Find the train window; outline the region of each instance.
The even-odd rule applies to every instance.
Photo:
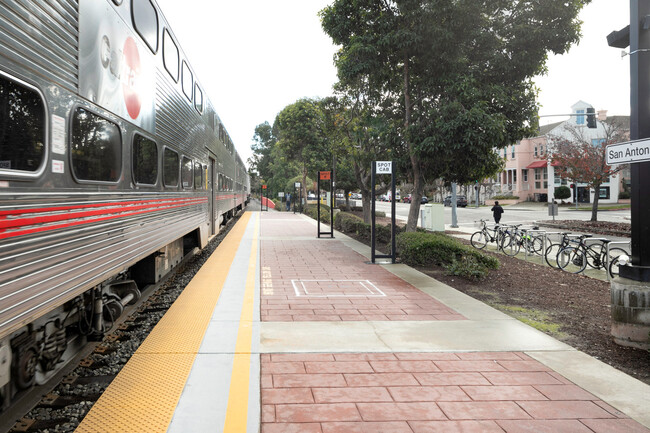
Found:
[[[178,82],[179,76],[179,66],[180,60],[179,51],[177,46],[166,28],[163,33],[163,61],[166,69],[175,82]]]
[[[178,153],[168,148],[164,148],[164,158],[163,173],[164,185],[168,187],[174,187],[178,186],[179,176],[179,157]]]
[[[71,153],[72,170],[76,178],[80,180],[111,182],[117,182],[121,176],[122,156],[122,150],[120,130],[116,124],[79,106],[73,114],[71,132]]]
[[[194,170],[194,185],[195,189],[203,189],[203,172],[202,167],[200,163],[195,163]]]
[[[150,0],[132,0],[132,16],[134,27],[135,29],[149,47],[153,53],[156,53],[158,48],[158,19],[157,12]]]
[[[193,184],[193,165],[192,160],[184,156],[182,160],[181,171],[181,176],[182,184],[183,188],[192,188]]]
[[[45,108],[42,98],[36,91],[19,84],[0,75],[0,138],[0,170],[4,169],[31,172],[37,171],[43,162],[45,155],[46,125]]]
[[[189,68],[189,67],[185,61],[183,61],[182,66],[182,87],[185,94],[189,101],[192,101],[192,97],[193,77],[192,73]]]
[[[203,95],[202,91],[198,85],[197,83],[195,86],[195,107],[199,113],[203,113]]]
[[[155,185],[157,180],[158,163],[157,154],[157,146],[155,142],[143,136],[136,134],[133,140],[133,152],[132,159],[134,180],[136,184]]]

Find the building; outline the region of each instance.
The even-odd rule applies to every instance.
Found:
[[[571,116],[568,120],[547,125],[540,127],[538,135],[523,140],[500,151],[506,161],[504,170],[497,178],[496,193],[518,196],[520,201],[536,201],[549,202],[553,200],[555,188],[563,185],[571,187],[573,196],[568,202],[575,202],[576,189],[570,181],[559,176],[549,156],[552,151],[552,137],[559,137],[572,140],[577,132],[582,138],[595,143],[602,142],[606,136],[604,121],[608,120],[606,110],[597,111],[596,128],[587,128],[586,109],[594,107],[583,101],[579,101],[571,107]],[[630,182],[625,170],[611,176],[610,181],[601,185],[599,199],[601,203],[617,203],[625,182]],[[591,203],[594,199],[595,191],[584,184],[577,183],[577,199],[579,203]],[[629,116],[619,116],[615,118],[622,122],[629,135]]]

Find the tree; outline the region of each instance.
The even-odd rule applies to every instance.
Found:
[[[608,182],[610,177],[620,171],[625,166],[621,165],[613,167],[606,164],[606,146],[628,140],[629,131],[619,120],[615,118],[607,122],[598,122],[603,126],[602,130],[604,134],[601,138],[591,139],[585,136],[585,128],[571,125],[564,128],[568,136],[554,136],[550,138],[550,149],[552,162],[556,165],[556,170],[561,177],[569,178],[576,182],[586,183],[589,188],[593,188],[595,192],[592,210],[591,221],[597,221],[597,216],[600,188],[603,183]]]
[[[440,177],[460,183],[489,176],[500,169],[502,163],[492,151],[521,139],[530,132],[536,116],[535,90],[531,78],[545,71],[546,52],[563,53],[578,39],[580,22],[575,17],[585,2],[579,0],[526,2],[517,0],[337,0],[321,12],[323,28],[341,48],[335,57],[341,89],[353,98],[362,94],[392,130],[395,145],[404,149],[414,187],[412,202],[406,230],[415,230],[426,176],[432,180]]]
[[[326,135],[324,130],[325,126],[325,119],[318,102],[311,99],[302,99],[285,107],[277,116],[273,127],[277,132],[278,141],[277,146],[285,159],[284,163],[288,165],[291,160],[297,165],[302,178],[303,197],[307,197],[307,179],[308,175],[331,166],[332,151],[327,147]],[[276,167],[274,173],[281,173],[282,167]],[[281,158],[276,157],[276,161]]]
[[[564,200],[570,198],[572,193],[571,192],[570,188],[566,186],[560,186],[555,188],[554,193],[554,197],[557,199]]]

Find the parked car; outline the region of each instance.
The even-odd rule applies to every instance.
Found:
[[[411,194],[410,194],[406,196],[401,200],[405,203],[411,203],[412,199]],[[429,202],[427,197],[426,196],[422,196],[421,200],[421,204],[425,204]]]
[[[316,194],[315,194],[311,192],[309,193],[308,194],[308,200],[316,200]]]
[[[457,207],[466,207],[468,203],[467,200],[466,196],[461,195],[457,195],[456,197],[457,201],[456,203]],[[446,196],[443,202],[444,207],[445,206],[451,206],[451,202],[452,198],[451,196]]]
[[[362,194],[360,193],[351,193],[350,198],[356,200],[361,200],[362,198]]]

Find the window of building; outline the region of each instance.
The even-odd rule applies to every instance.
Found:
[[[178,82],[179,76],[179,72],[180,56],[178,48],[167,29],[165,29],[163,33],[163,60],[165,68],[175,82]]]
[[[182,184],[183,188],[192,188],[193,184],[193,164],[192,160],[186,157],[182,158],[181,172],[181,176]]]
[[[197,162],[194,167],[194,185],[195,189],[203,189],[203,171],[202,166],[201,164]]]
[[[544,186],[545,189],[548,189],[548,169],[549,168],[545,167],[541,170],[543,170],[543,174]]]
[[[184,60],[182,63],[182,85],[183,91],[189,101],[192,101],[193,77],[192,73],[189,67]]]
[[[602,199],[609,199],[610,197],[610,187],[600,187],[599,194],[599,198]]]
[[[198,112],[201,113],[203,112],[203,95],[202,91],[198,85],[197,83],[195,86],[195,107]]]
[[[523,182],[528,182],[528,169],[522,169],[522,176]]]
[[[511,158],[513,158],[514,160],[515,156],[515,147],[513,144],[511,151]]]
[[[163,165],[163,179],[165,187],[174,187],[178,186],[179,176],[179,157],[178,153],[169,148],[165,148],[163,158],[164,156]]]
[[[154,141],[136,133],[133,140],[133,153],[132,158],[134,182],[137,184],[155,185],[157,181],[158,160],[157,157],[157,146]]]
[[[580,114],[584,114],[585,112],[585,110],[576,110],[576,114],[578,114],[578,116],[576,116],[576,124],[581,125],[583,125],[585,122],[585,116]]]
[[[42,99],[38,92],[0,75],[0,170],[12,170],[30,172],[35,172],[41,167],[45,157],[46,126],[45,107]]]
[[[157,12],[150,0],[132,0],[132,16],[134,28],[149,47],[153,53],[156,53],[158,48],[158,19]]]
[[[537,157],[538,155],[538,147],[536,146],[534,146],[534,156]]]
[[[598,146],[606,141],[606,139],[604,138],[601,138],[597,139],[592,139],[591,141],[593,147]]]
[[[71,138],[71,149],[70,149],[72,168],[75,177],[79,180],[110,182],[117,182],[121,176],[122,156],[122,147],[120,129],[116,124],[79,106],[72,115]]]

